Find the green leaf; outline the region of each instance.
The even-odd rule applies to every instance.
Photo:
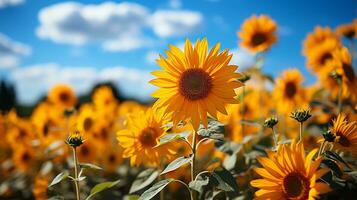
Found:
[[[238,194],[238,186],[235,179],[229,171],[222,167],[217,167],[212,174],[215,179],[217,180],[218,184],[217,183],[217,188],[227,192],[233,192],[237,194]]]
[[[89,163],[80,163],[79,166],[80,164],[80,168],[89,169],[103,170],[102,169],[102,168],[96,165]]]
[[[138,200],[140,196],[138,195],[126,195],[125,197],[124,195],[124,200]]]
[[[66,172],[62,172],[56,176],[48,187],[50,187],[56,184],[57,184],[63,180],[67,179],[69,175],[68,171],[64,171]]]
[[[225,129],[224,124],[223,124],[219,122],[214,120],[210,120],[208,123],[208,125],[207,129],[200,125],[200,127],[197,133],[201,136],[207,138],[209,138],[217,140],[223,140],[224,138]]]
[[[250,126],[261,127],[262,125],[255,121],[251,120],[240,120],[241,124],[247,125]]]
[[[341,162],[342,163],[347,167],[350,169],[351,169],[347,162],[344,161],[343,158],[340,157],[337,153],[330,151],[325,151],[325,153],[324,153],[326,157],[335,161]]]
[[[332,171],[337,177],[341,177],[343,174],[343,173],[339,167],[336,163],[337,162],[328,159],[324,159],[323,161],[322,159],[322,164],[323,164],[332,170]]]
[[[162,136],[159,140],[159,144],[156,146],[159,146],[170,142],[175,140],[182,139],[187,140],[187,139],[191,132],[189,131],[185,131],[181,133],[176,133],[166,134]]]
[[[136,178],[132,185],[131,186],[129,193],[133,193],[138,191],[144,188],[152,183],[158,177],[159,173],[156,169],[147,169],[139,173],[139,174]]]
[[[155,184],[147,190],[140,196],[139,200],[149,200],[153,198],[154,197],[170,183],[176,180],[172,179],[166,179],[161,181],[160,181]]]
[[[236,99],[240,102],[242,102],[245,97],[253,91],[251,90],[245,90],[244,95],[242,91],[237,97],[234,98]]]
[[[209,183],[209,177],[207,176],[199,176],[194,180],[189,183],[189,187],[199,192],[200,193],[202,193],[204,189],[204,187],[208,185]]]
[[[217,141],[216,140],[215,145],[217,149],[217,150],[227,154],[232,155],[238,152],[242,149],[242,145],[234,142],[228,141]]]
[[[106,182],[100,183],[96,185],[91,189],[89,197],[90,195],[90,197],[102,191],[110,188],[116,185],[121,181],[119,180],[112,182]]]
[[[176,159],[170,163],[168,165],[164,170],[165,171],[161,172],[161,175],[175,170],[184,165],[188,163],[192,160],[192,159],[191,155],[190,157],[186,157],[182,156],[183,157],[180,157]]]

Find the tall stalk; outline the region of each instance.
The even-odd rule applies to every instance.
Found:
[[[195,167],[196,163],[195,164],[196,160],[196,143],[197,138],[196,133],[197,135],[196,131],[193,132],[192,145],[192,154],[191,171],[191,181],[194,181],[196,176],[196,171]],[[195,190],[191,189],[191,198],[192,200],[196,200],[197,198],[197,192]]]
[[[75,180],[74,180],[76,192],[76,199],[79,200],[80,200],[80,190],[78,178],[78,163],[76,151],[76,147],[72,147],[73,153],[74,167],[75,173],[74,171],[74,176]]]

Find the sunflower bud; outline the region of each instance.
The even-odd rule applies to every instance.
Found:
[[[326,141],[330,142],[334,142],[336,138],[337,137],[333,134],[332,133],[329,129],[327,132],[326,130],[326,132],[322,134],[325,140]]]
[[[238,78],[238,81],[242,82],[243,83],[244,83],[250,79],[250,76],[246,75],[242,75],[242,76]]]
[[[342,81],[342,75],[340,74],[336,71],[333,71],[328,75],[333,78],[338,82]]]
[[[304,122],[309,119],[312,115],[311,116],[310,110],[300,109],[298,109],[291,113],[290,117],[298,121],[299,122]]]
[[[68,137],[67,136],[66,143],[69,145],[75,148],[78,147],[83,144],[84,140],[82,136],[78,130],[73,131]]]
[[[271,118],[267,118],[264,122],[264,126],[269,128],[273,128],[278,122],[278,119],[275,117],[269,117]]]

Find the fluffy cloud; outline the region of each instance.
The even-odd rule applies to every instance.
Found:
[[[231,62],[233,64],[237,65],[242,69],[253,66],[255,62],[255,55],[247,50],[243,48],[235,48],[234,50],[233,48],[231,52],[233,55]]]
[[[112,51],[127,51],[143,47],[148,46],[152,43],[151,39],[144,36],[144,30],[148,29],[153,31],[158,37],[168,37],[187,34],[198,29],[203,21],[202,15],[198,12],[174,10],[161,10],[153,13],[148,9],[140,4],[125,2],[119,3],[109,2],[105,2],[101,4],[83,4],[75,2],[66,2],[52,5],[41,10],[39,14],[40,25],[36,31],[37,35],[43,39],[48,39],[58,43],[63,43],[75,45],[83,45],[87,43],[100,43],[105,50]]]
[[[131,69],[126,67],[118,66],[100,69],[97,69],[93,67],[81,67],[63,66],[53,63],[46,63],[48,64],[33,65],[15,69],[9,76],[10,81],[14,82],[19,96],[19,101],[22,103],[33,103],[39,100],[39,98],[45,95],[48,90],[56,84],[63,83],[73,86],[75,90],[79,95],[88,92],[94,85],[94,84],[106,81],[110,81],[117,85],[122,92],[127,96],[146,100],[150,99],[150,94],[154,88],[148,82],[152,77],[149,71],[135,69]]]
[[[0,33],[0,69],[5,68],[9,68],[14,67],[18,65],[21,57],[30,55],[31,53],[31,47],[29,47],[29,46],[12,40],[8,37],[7,36]]]
[[[159,53],[155,51],[150,51],[146,53],[145,58],[145,59],[148,64],[152,64],[151,65],[156,63],[156,59],[160,58],[159,57]]]
[[[0,0],[0,8],[4,8],[10,6],[14,6],[22,4],[26,1],[24,0]]]
[[[179,36],[194,32],[194,31],[199,29],[201,25],[203,20],[203,16],[199,12],[187,11],[174,11],[164,10],[160,10],[155,12],[152,16],[151,20],[151,24],[155,33],[159,36],[162,37]]]

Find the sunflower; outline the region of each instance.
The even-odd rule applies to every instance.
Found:
[[[238,34],[241,40],[241,46],[245,47],[253,52],[259,52],[268,50],[275,42],[276,44],[277,38],[276,34],[277,26],[276,24],[269,16],[263,15],[258,16],[254,15],[246,20],[244,22],[241,27],[241,31]]]
[[[38,175],[40,176],[36,176],[34,182],[34,186],[32,191],[34,196],[36,200],[48,200],[47,189],[49,185],[49,180],[44,176]]]
[[[76,104],[77,100],[74,90],[69,86],[64,84],[59,84],[55,86],[49,91],[48,96],[49,101],[61,107],[67,108],[71,108],[72,107]]]
[[[319,195],[330,191],[328,184],[316,181],[329,170],[327,168],[319,169],[320,163],[323,157],[318,157],[314,162],[312,157],[317,153],[317,149],[312,150],[306,157],[303,143],[296,143],[293,141],[291,145],[281,145],[277,153],[268,152],[268,158],[264,157],[258,157],[257,159],[264,168],[255,168],[256,173],[263,177],[262,178],[251,181],[251,185],[260,189],[255,194],[255,199],[292,199],[296,200],[311,199],[315,199],[319,197]]]
[[[86,105],[82,105],[79,111],[78,118],[76,119],[77,129],[86,133],[90,132],[93,128],[95,123],[95,113],[93,107],[89,104],[84,104]]]
[[[303,77],[301,73],[296,69],[289,69],[283,72],[276,80],[276,84],[273,92],[273,96],[276,102],[277,110],[282,113],[289,113],[294,110],[297,106],[302,107],[307,103],[306,98],[306,94],[305,88],[302,87]]]
[[[314,50],[309,52],[307,55],[307,65],[309,69],[313,72],[318,73],[324,73],[328,68],[329,70],[328,66],[329,62],[333,60],[333,53],[336,49],[340,47],[340,45],[336,40],[328,39],[322,43],[314,48]]]
[[[114,95],[113,90],[111,87],[107,86],[100,86],[99,88],[95,89],[94,93],[93,91],[92,99],[96,107],[104,109],[107,107],[110,107],[116,105],[117,101]]]
[[[227,50],[219,53],[220,44],[216,44],[208,53],[208,44],[206,39],[198,40],[193,47],[191,43],[187,38],[183,52],[175,46],[170,45],[170,50],[166,51],[168,58],[165,58],[160,55],[160,59],[157,61],[163,70],[155,71],[151,73],[158,78],[149,82],[159,87],[161,87],[151,95],[156,98],[160,98],[154,103],[154,110],[158,109],[165,113],[173,113],[172,118],[175,125],[182,120],[191,119],[194,129],[197,130],[201,120],[206,128],[207,126],[207,112],[212,116],[217,118],[217,110],[222,113],[226,114],[225,104],[236,103],[235,95],[234,89],[244,85],[237,80],[241,75],[235,72],[238,67],[234,65],[228,65],[232,57]]]
[[[174,152],[174,148],[172,148],[172,145],[168,144],[158,146],[160,137],[166,134],[167,128],[164,127],[168,122],[164,116],[160,115],[156,112],[154,113],[152,109],[148,109],[146,112],[142,111],[137,113],[134,113],[128,117],[127,129],[117,132],[117,139],[120,145],[124,148],[123,153],[123,158],[130,158],[130,162],[132,166],[138,166],[142,163],[147,166],[159,166],[161,162],[169,159]]]
[[[333,53],[333,58],[331,62],[329,62],[329,68],[326,72],[325,79],[322,80],[327,80],[326,86],[328,86],[326,88],[330,89],[334,96],[337,96],[339,88],[338,84],[337,84],[335,79],[333,79],[330,75],[331,72],[335,71],[339,74],[342,75],[342,96],[346,98],[351,97],[352,101],[357,99],[357,92],[355,88],[357,88],[357,78],[352,65],[352,57],[347,48],[344,47],[336,49]]]
[[[14,148],[13,157],[13,161],[17,169],[18,169],[21,171],[26,171],[30,169],[35,160],[35,156],[33,151],[32,148],[26,145],[22,146],[18,146],[15,150]]]
[[[123,161],[122,155],[123,149],[119,146],[110,146],[110,148],[108,148],[105,150],[103,155],[101,159],[103,165],[105,170],[109,172],[114,172],[119,166]]]
[[[92,138],[86,138],[86,139],[82,145],[76,148],[77,149],[77,153],[78,159],[80,162],[89,162],[93,163],[96,159],[98,157],[99,153],[97,150],[97,146],[95,142],[94,143]]]
[[[36,139],[36,135],[34,131],[32,130],[34,129],[32,123],[30,123],[30,121],[23,119],[22,119],[19,118],[14,121],[14,126],[10,127],[10,128],[7,135],[6,133],[6,139],[8,143],[9,144],[14,148],[15,148],[20,144],[28,144],[34,140]]]
[[[345,114],[339,114],[335,120],[333,120],[333,124],[331,128],[330,129],[332,134],[336,135],[336,139],[334,145],[335,148],[341,151],[347,152],[351,152],[353,155],[357,155],[357,132],[356,121],[348,122]]]
[[[343,24],[337,27],[335,31],[337,35],[342,37],[342,36],[347,38],[351,40],[357,37],[357,19],[356,19],[351,23],[347,24]]]
[[[305,56],[306,56],[312,52],[314,51],[314,49],[323,43],[327,40],[332,40],[336,42],[337,43],[339,43],[339,39],[337,35],[328,27],[322,28],[324,27],[318,26],[317,26],[311,34],[310,32],[304,41],[303,46],[303,52]]]

